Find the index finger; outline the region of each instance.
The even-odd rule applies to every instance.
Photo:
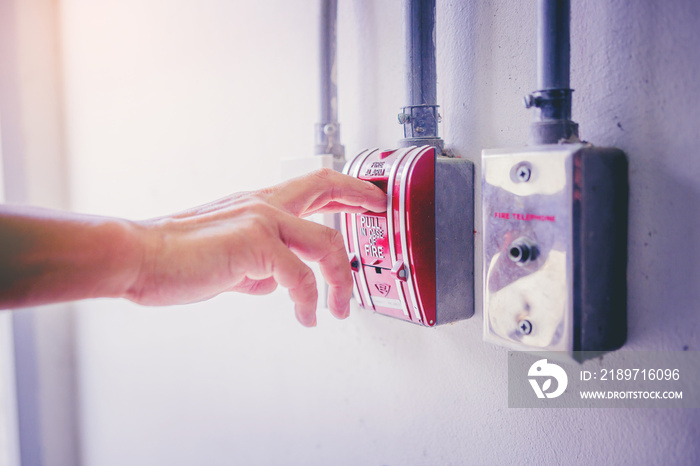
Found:
[[[387,205],[386,192],[369,182],[345,175],[327,168],[324,168],[283,183],[272,188],[269,192],[268,201],[277,206],[297,216],[303,217],[320,211],[329,212],[368,210],[375,212],[385,212]]]

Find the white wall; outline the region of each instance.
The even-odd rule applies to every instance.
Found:
[[[296,464],[696,464],[700,462],[699,419],[693,410],[517,410],[507,408],[507,350],[481,342],[481,310],[471,320],[428,330],[355,309],[348,321],[338,322],[321,310],[318,329],[303,329],[295,322],[289,298],[281,291],[267,297],[228,295],[198,305],[153,310],[110,300],[81,303],[78,331],[82,458],[85,465]],[[276,182],[280,157],[311,154],[317,104],[317,2],[312,0],[254,2],[122,1],[63,0],[62,5],[66,123],[73,206],[77,210],[139,217],[160,214],[232,192]],[[586,140],[625,149],[630,161],[629,350],[700,350],[700,289],[698,236],[700,232],[700,160],[697,156],[700,82],[700,5],[696,1],[640,2],[594,0],[572,3],[572,79],[575,117]],[[444,137],[450,150],[478,163],[482,148],[524,145],[531,115],[521,107],[521,98],[535,86],[534,1],[455,2],[438,0],[438,66]],[[344,143],[350,155],[367,146],[392,146],[401,135],[395,117],[403,97],[401,7],[399,1],[339,1],[340,113]]]

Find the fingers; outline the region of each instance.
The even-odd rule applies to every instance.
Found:
[[[381,189],[369,182],[360,180],[334,171],[330,169],[321,169],[301,177],[283,183],[270,190],[268,199],[272,204],[285,210],[297,216],[306,216],[319,211],[330,212],[336,212],[344,210],[349,207],[358,207],[365,211],[382,212],[386,210],[386,195]]]
[[[349,315],[349,303],[352,296],[352,275],[341,234],[335,230],[309,221],[299,219],[287,214],[279,223],[281,239],[303,259],[317,262],[325,279],[329,286],[328,306],[332,314],[337,318],[344,319]]]
[[[334,213],[338,212],[355,213],[365,213],[368,209],[364,207],[358,206],[350,206],[337,202],[333,201],[315,210],[307,212],[306,216],[319,213],[323,214],[326,213]]]
[[[280,242],[275,242],[270,251],[270,260],[272,277],[275,281],[289,290],[289,294],[295,305],[295,312],[298,322],[307,327],[316,326],[316,308],[318,297],[316,281],[312,270],[305,264],[289,249]]]

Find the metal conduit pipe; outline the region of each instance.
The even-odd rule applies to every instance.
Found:
[[[344,159],[344,148],[340,143],[340,126],[338,122],[337,75],[336,57],[337,45],[337,0],[321,0],[320,13],[320,122],[316,124],[316,147],[315,151],[317,155],[330,154],[337,158]]]
[[[549,144],[561,142],[578,141],[578,125],[571,120],[572,94],[570,87],[570,0],[537,0],[537,80],[538,90],[527,96],[524,103],[527,108],[533,107],[537,109],[536,120],[530,127],[530,142],[534,144]]]
[[[401,146],[420,145],[432,145],[441,150],[444,143],[438,135],[438,124],[440,119],[437,102],[437,85],[435,41],[435,0],[406,0],[405,5],[406,69],[406,94],[408,105],[404,107],[399,115],[399,121],[404,127],[404,138],[401,142]]]
[[[538,25],[537,36],[538,70],[537,83],[539,89],[568,89],[570,77],[570,0],[539,0],[537,5]]]

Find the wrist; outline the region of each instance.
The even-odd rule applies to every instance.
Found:
[[[121,293],[120,297],[142,304],[152,304],[148,297],[156,286],[156,277],[158,265],[158,257],[162,252],[164,244],[164,235],[159,227],[160,220],[151,221],[129,221],[126,225],[127,241],[126,252],[131,254],[128,269],[130,273],[130,277]]]
[[[144,245],[145,232],[136,222],[115,218],[106,221],[98,226],[99,232],[97,236],[103,243],[104,255],[99,259],[101,263],[94,266],[88,266],[88,268],[101,268],[101,285],[93,297],[104,297],[127,298],[131,289],[139,278],[143,265],[146,249]]]

